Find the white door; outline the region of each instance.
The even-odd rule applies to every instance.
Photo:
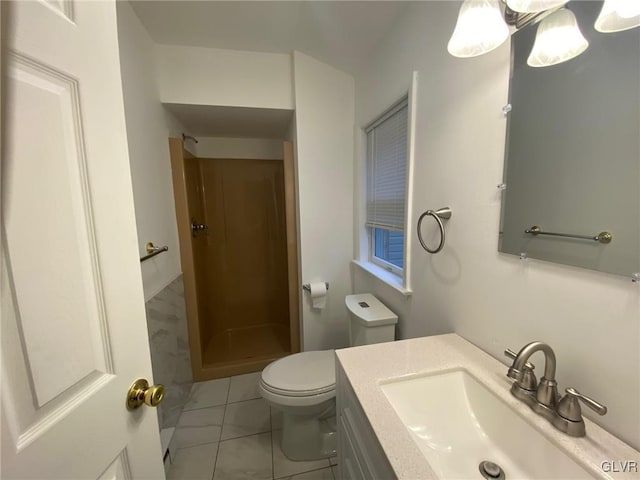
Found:
[[[152,380],[138,253],[119,64],[115,3],[109,2],[50,0],[37,2],[19,1],[9,8],[10,35],[6,65],[6,115],[3,122],[5,145],[2,167],[2,424],[1,478],[74,479],[164,478],[156,411],[146,406],[130,412],[124,405],[129,384],[141,377]]]

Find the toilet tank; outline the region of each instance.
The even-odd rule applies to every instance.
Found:
[[[349,328],[350,336],[350,346],[356,346],[387,342],[395,340],[395,326],[398,320],[397,316],[372,294],[367,293],[346,296],[345,302],[350,314],[350,324]]]

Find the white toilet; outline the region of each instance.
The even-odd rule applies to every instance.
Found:
[[[259,385],[261,396],[276,409],[283,412],[282,443],[282,450],[289,459],[303,461],[319,459],[335,455],[336,445],[335,397],[336,393],[335,376],[335,354],[333,350],[302,352],[285,357],[270,364],[263,370]],[[398,317],[372,294],[347,295],[345,302],[350,314],[350,322],[349,329],[351,346],[356,346],[393,341]]]

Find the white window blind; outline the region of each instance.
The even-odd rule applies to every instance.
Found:
[[[405,99],[390,110],[367,128],[367,201],[366,226],[396,231],[404,231],[407,157],[407,134],[408,112],[407,100]]]

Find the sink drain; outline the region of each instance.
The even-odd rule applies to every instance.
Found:
[[[498,464],[488,461],[482,461],[479,465],[479,470],[483,477],[490,480],[495,480],[493,479],[501,480],[505,480],[505,475],[503,470]]]

